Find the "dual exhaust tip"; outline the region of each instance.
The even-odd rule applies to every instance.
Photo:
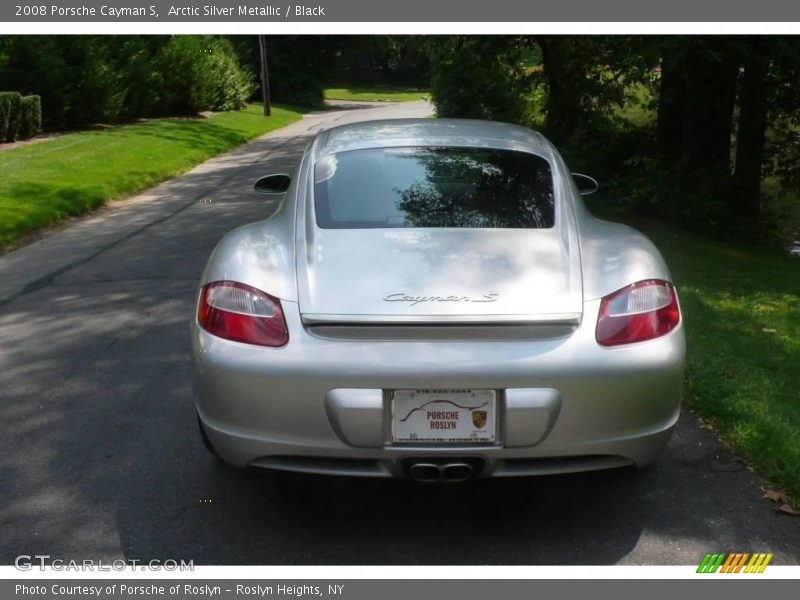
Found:
[[[473,466],[468,463],[458,462],[437,464],[433,463],[417,462],[409,466],[409,476],[414,481],[430,483],[437,482],[447,482],[452,483],[465,482],[471,479],[475,474]]]

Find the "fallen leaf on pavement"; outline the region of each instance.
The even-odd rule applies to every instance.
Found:
[[[776,503],[772,508],[776,512],[793,515],[800,515],[800,511],[795,509],[786,494],[782,492],[774,490],[766,490],[762,497],[763,499],[767,499]]]
[[[771,500],[775,502],[779,502],[786,503],[787,499],[783,493],[773,490],[767,490],[762,497],[762,498]]]
[[[777,512],[784,513],[792,515],[800,515],[800,511],[796,510],[786,503],[780,505],[773,508]]]

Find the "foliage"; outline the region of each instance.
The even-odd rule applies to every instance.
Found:
[[[800,77],[800,41],[793,37],[771,37],[770,41],[773,46],[769,85],[770,89],[769,106],[771,116],[767,141],[767,155],[765,163],[765,175],[776,175],[787,188],[796,190],[800,182],[800,123],[798,123],[798,113],[800,109],[800,88],[796,85]]]
[[[573,141],[591,140],[599,131],[617,123],[619,111],[625,104],[636,100],[635,85],[646,80],[652,66],[657,63],[657,57],[642,38],[625,36],[538,36],[536,42],[541,51],[542,69],[535,80],[546,89],[546,131],[558,144]]]
[[[33,137],[41,133],[42,120],[41,103],[40,97],[36,95],[25,96],[21,100],[21,115],[18,139],[23,140]]]
[[[0,143],[27,139],[41,132],[41,99],[37,96],[22,96],[17,92],[0,92]]]
[[[324,105],[324,95],[321,82],[322,80],[307,72],[299,71],[294,71],[292,76],[273,80],[271,91],[271,97],[272,101],[288,101],[295,102],[303,106],[316,107],[320,107]]]
[[[113,59],[114,68],[122,73],[120,84],[124,91],[124,102],[119,118],[124,121],[167,113],[164,83],[165,77],[171,66],[163,64],[160,58],[165,48],[172,42],[172,38],[160,36],[114,36],[106,39],[109,46],[109,54]]]
[[[112,36],[0,36],[0,78],[4,88],[41,96],[44,113],[43,129],[50,131],[80,128],[97,124],[110,124],[163,115],[189,115],[204,111],[234,110],[253,98],[259,87],[260,62],[257,36],[144,36],[140,35]],[[267,47],[272,101],[308,106],[323,106],[323,86],[338,81],[339,86],[373,87],[388,83],[395,87],[427,87],[428,63],[422,36],[267,36]]]
[[[21,100],[21,95],[17,92],[0,92],[0,143],[5,142],[11,142],[16,139],[19,126],[19,116]]]
[[[212,46],[212,51],[209,57],[210,68],[214,75],[215,89],[212,104],[213,111],[226,111],[239,110],[245,107],[247,101],[256,87],[254,75],[240,67],[237,56],[231,43],[226,39],[216,39]]]
[[[430,65],[426,51],[426,42],[424,36],[387,35],[354,36],[330,36],[326,38],[326,55],[330,63],[324,75],[325,83],[333,87],[373,87],[377,85],[397,87],[424,88],[429,85],[430,73]]]
[[[322,36],[295,36],[266,36],[267,55],[270,89],[270,98],[272,102],[281,102],[310,107],[317,107],[324,105],[323,90],[323,77],[330,67],[330,58],[326,38]],[[258,36],[234,36],[231,40],[241,63],[250,71],[260,74],[260,58]],[[255,87],[257,94],[250,97],[254,100],[261,100],[260,76]]]
[[[252,72],[242,67],[232,44],[226,37],[213,36],[7,36],[0,41],[0,80],[27,95],[39,94],[44,111],[44,128],[48,130],[70,129],[101,123],[114,123],[144,117],[169,114],[192,114],[205,110],[226,110],[240,108],[249,97],[254,86]]]
[[[448,36],[432,38],[428,43],[428,53],[431,64],[431,90],[438,117],[478,118],[512,122],[521,122],[527,110],[527,96],[530,92],[532,80],[523,67],[524,49],[529,42],[526,37],[508,36]]]
[[[644,155],[633,156],[625,160],[623,169],[618,170],[619,175],[611,180],[610,191],[626,207],[651,216],[663,217],[690,230],[724,238],[749,238],[756,235],[755,224],[742,222],[735,210],[731,210],[730,199],[733,193],[733,181],[728,175],[715,169],[698,167],[687,173],[683,171],[675,164],[660,157]]]
[[[16,92],[4,92],[0,94],[0,142],[13,142],[18,138],[21,119],[21,109],[22,97],[20,93]]]
[[[8,92],[0,92],[0,143],[4,142],[7,135],[11,108],[10,106],[11,102]]]
[[[561,144],[565,139],[569,150],[583,156],[596,152],[595,167],[628,206],[719,237],[768,245],[780,242],[774,216],[761,190],[764,175],[775,175],[788,184],[800,165],[800,153],[793,153],[794,124],[800,104],[795,82],[800,73],[800,45],[795,38],[702,36],[670,37],[631,39],[626,49],[617,38],[570,38],[563,43],[580,59],[575,63],[564,61],[555,65],[570,75],[608,70],[615,76],[568,78],[567,99],[585,97],[571,108],[574,118],[565,126],[552,128],[553,107],[547,106],[548,132]],[[622,139],[628,152],[616,152]],[[559,102],[556,117],[569,102]],[[644,118],[629,118],[634,111]],[[656,111],[655,123],[647,116]],[[624,92],[616,88],[622,81]],[[658,65],[658,72],[647,65]]]
[[[772,176],[782,183],[787,195],[800,184],[800,86],[800,39],[793,36],[544,36],[533,37],[438,37],[429,42],[432,71],[432,91],[439,115],[506,120],[543,129],[575,166],[601,177],[613,191],[624,194],[626,206],[722,237],[759,243],[773,243],[776,237],[775,212],[768,204],[773,198],[763,195],[763,176]]]
[[[208,118],[181,118],[155,119],[104,129],[66,134],[32,144],[0,151],[0,245],[0,249],[12,247],[25,234],[69,216],[83,213],[107,201],[134,193],[187,170],[194,165],[268,131],[284,126],[302,117],[302,110],[291,107],[276,106],[271,119],[264,119],[259,105],[251,105],[244,111],[216,113]]]
[[[205,110],[237,110],[243,107],[255,87],[253,75],[240,67],[232,44],[228,40],[211,36],[174,36],[163,50],[160,58],[163,68],[164,105],[162,112],[166,114],[192,114]]]

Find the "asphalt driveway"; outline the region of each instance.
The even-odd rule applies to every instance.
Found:
[[[17,252],[0,257],[0,564],[10,564],[18,554],[46,554],[63,559],[193,559],[196,564],[615,564],[697,564],[707,550],[774,552],[776,564],[800,564],[800,519],[774,513],[762,497],[762,482],[686,413],[661,462],[645,469],[531,479],[492,481],[460,486],[423,486],[400,482],[243,472],[225,467],[205,452],[197,434],[192,399],[188,326],[198,279],[207,256],[221,236],[233,227],[268,216],[276,205],[251,191],[257,175],[291,169],[314,131],[347,120],[426,115],[429,105],[418,103],[367,105],[345,104],[303,120],[206,163],[187,174],[74,223]]]

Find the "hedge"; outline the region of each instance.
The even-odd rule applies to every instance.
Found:
[[[10,142],[27,139],[41,132],[42,111],[40,97],[35,95],[23,97],[19,92],[0,92],[0,142]]]
[[[21,95],[17,92],[0,92],[0,142],[10,142],[16,139],[19,127],[20,115]]]
[[[19,128],[18,139],[22,140],[31,138],[41,133],[42,129],[42,121],[41,98],[37,95],[22,96],[21,105],[21,116]]]
[[[4,92],[0,92],[0,144],[5,140],[8,130],[10,110],[10,93]]]

